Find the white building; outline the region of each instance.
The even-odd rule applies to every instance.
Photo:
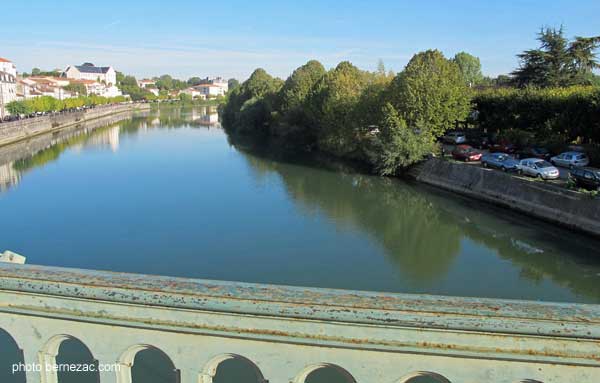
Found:
[[[11,102],[17,100],[16,81],[16,66],[10,61],[0,57],[0,118],[3,119],[8,113],[5,106]]]
[[[69,65],[63,72],[61,76],[80,80],[90,80],[105,84],[110,87],[111,86],[116,85],[116,72],[112,66],[104,67],[97,67],[91,63],[84,63],[83,65],[77,66],[73,66]]]
[[[181,91],[183,93],[189,95],[194,99],[206,99],[206,95],[202,93],[194,87],[189,87],[191,88],[187,88]]]
[[[140,88],[144,88],[144,89],[149,87],[151,88],[155,87],[156,81],[154,80],[147,79],[143,79],[138,81],[138,85]]]
[[[200,84],[193,87],[193,88],[199,92],[207,98],[215,97],[220,96],[224,96],[227,91],[226,89],[221,86],[214,84]]]

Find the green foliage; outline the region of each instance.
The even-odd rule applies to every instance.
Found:
[[[89,96],[82,96],[74,98],[68,98],[63,100],[59,100],[50,96],[43,96],[25,100],[23,101],[14,101],[7,104],[7,109],[10,113],[15,115],[28,114],[39,112],[54,112],[86,106],[101,105],[124,102],[127,101],[125,97],[121,96],[110,98],[103,97],[95,95]]]
[[[479,58],[469,54],[465,52],[461,52],[456,54],[453,60],[458,66],[463,78],[465,82],[468,86],[472,86],[479,85],[483,80],[483,76],[481,68],[481,64]]]
[[[186,88],[189,86],[188,82],[175,79],[171,76],[166,74],[159,77],[156,81],[156,87],[161,90],[181,90]]]
[[[260,134],[266,134],[273,120],[274,105],[276,101],[277,93],[283,85],[282,81],[269,75],[265,70],[259,68],[254,71],[248,80],[247,80],[238,87],[229,92],[227,102],[221,110],[222,118],[225,128],[232,132],[252,132]]]
[[[149,91],[145,89],[139,87],[138,83],[135,77],[130,75],[124,75],[117,71],[117,87],[125,94],[130,96],[132,101],[151,100],[156,99],[156,96]]]
[[[228,80],[228,90],[230,91],[240,86],[240,84],[238,80],[234,78],[232,78]]]
[[[379,125],[379,129],[371,132],[369,145],[366,151],[369,162],[374,165],[376,172],[381,175],[394,175],[397,171],[423,159],[428,154],[434,150],[434,140],[430,134],[418,124],[412,128],[408,127],[406,123],[399,115],[395,108],[388,102],[382,109],[382,119]]]
[[[399,166],[404,167],[420,159],[429,151],[433,150],[433,137],[441,134],[458,119],[465,118],[469,110],[469,92],[456,63],[445,59],[438,51],[429,51],[415,56],[404,72],[394,78],[380,61],[377,72],[368,72],[360,70],[347,61],[327,72],[318,61],[310,61],[295,70],[285,83],[271,77],[263,69],[257,69],[248,80],[230,91],[225,104],[222,108],[222,121],[225,129],[234,134],[269,135],[283,139],[296,148],[313,148],[340,157],[360,160],[369,163],[380,174],[393,174]]]
[[[179,100],[182,102],[188,102],[188,103],[192,101],[193,100],[191,95],[184,93],[180,93],[179,96]]]
[[[307,124],[307,118],[304,109],[304,105],[308,96],[317,82],[322,79],[326,72],[322,64],[315,60],[311,60],[304,65],[296,69],[292,74],[285,82],[279,93],[279,101],[278,110],[285,118],[287,122],[293,125]]]
[[[193,86],[201,84],[203,81],[201,78],[197,77],[192,77],[187,80],[187,84],[190,86]]]
[[[551,88],[537,89],[533,88],[517,89],[504,88],[479,92],[474,99],[474,104],[479,113],[478,120],[481,127],[493,131],[501,131],[516,130],[533,133],[536,141],[546,141],[556,137],[553,141],[566,142],[591,142],[600,143],[600,88],[589,86],[573,86],[566,88]]]
[[[33,112],[30,108],[29,104],[23,101],[13,101],[7,104],[6,103],[6,108],[9,113],[13,115],[16,115],[29,114]]]
[[[577,37],[571,42],[565,37],[562,25],[559,29],[553,28],[542,28],[538,34],[539,48],[528,50],[518,55],[521,64],[519,68],[512,73],[515,82],[518,86],[557,87],[575,85],[589,85],[593,69],[598,68],[595,52],[600,45],[600,36],[586,38],[582,37]]]
[[[308,117],[316,129],[317,142],[320,149],[335,155],[345,157],[352,157],[358,150],[358,139],[362,128],[363,132],[366,127],[361,126],[356,117],[356,110],[363,91],[367,87],[370,76],[348,62],[341,62],[337,67],[326,74],[315,86],[307,100],[306,105]]]
[[[414,126],[418,123],[424,124],[433,136],[439,137],[458,120],[464,120],[470,111],[470,92],[464,81],[461,73],[457,64],[445,58],[442,53],[436,50],[430,50],[417,54],[411,59],[404,71],[397,75],[389,89],[391,102],[410,126]]]
[[[66,90],[72,92],[77,93],[77,95],[83,96],[87,95],[87,89],[85,85],[81,83],[71,83],[63,88]]]

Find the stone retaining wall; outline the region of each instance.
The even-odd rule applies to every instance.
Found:
[[[46,133],[107,116],[139,110],[150,110],[150,104],[125,104],[123,105],[99,106],[95,108],[83,111],[71,112],[48,116],[43,116],[31,118],[0,124],[0,146],[5,145],[19,141],[41,134]]]
[[[470,165],[456,163],[439,159],[433,158],[418,166],[412,171],[412,175],[420,182],[434,186],[506,207],[562,226],[579,230],[600,237],[600,201],[587,195],[532,180],[521,179],[502,172]]]

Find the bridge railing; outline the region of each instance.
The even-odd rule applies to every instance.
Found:
[[[78,344],[84,349],[88,363],[103,371],[89,372],[91,381],[149,383],[148,373],[170,382],[197,383],[226,382],[228,374],[247,374],[244,381],[293,383],[378,382],[400,383],[447,382],[557,382],[600,383],[600,306],[488,299],[396,294],[227,282],[0,263],[0,328],[13,340],[16,359],[26,366],[39,365],[38,371],[30,367],[22,376],[29,382],[58,382],[66,372],[49,370],[43,366],[55,366],[65,359],[68,343]]]

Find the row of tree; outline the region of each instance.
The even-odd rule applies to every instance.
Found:
[[[26,115],[38,112],[55,112],[87,106],[103,105],[107,104],[118,103],[127,101],[127,99],[123,96],[114,97],[110,98],[93,95],[88,96],[82,96],[74,98],[68,98],[63,100],[59,100],[50,96],[45,96],[37,97],[20,101],[14,101],[7,104],[6,107],[9,112],[14,115]]]
[[[339,157],[361,160],[371,164],[378,173],[385,175],[395,173],[398,169],[411,164],[433,150],[435,139],[457,120],[465,119],[470,110],[471,91],[468,85],[470,81],[462,72],[457,59],[447,59],[436,49],[415,54],[401,74],[393,75],[380,67],[376,72],[363,71],[344,61],[328,72],[318,61],[311,61],[295,70],[285,82],[269,75],[262,69],[257,69],[248,80],[230,92],[221,113],[224,126],[232,134],[247,134],[278,137],[298,146],[315,148]]]

